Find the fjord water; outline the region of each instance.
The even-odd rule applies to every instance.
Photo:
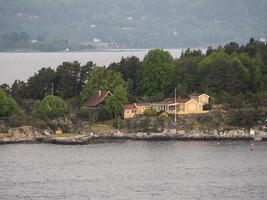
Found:
[[[122,200],[126,199],[177,200],[198,199],[209,200],[220,199],[227,200],[240,199],[267,200],[267,142],[257,143],[251,152],[248,141],[200,142],[179,142],[175,141],[161,142],[122,141],[102,143],[82,146],[66,146],[46,144],[32,144],[0,145],[0,200],[24,200],[65,199]]]
[[[93,52],[53,52],[49,53],[39,52],[32,53],[34,52],[6,53],[0,53],[0,84],[6,83],[11,85],[16,79],[25,81],[36,72],[43,67],[50,67],[55,68],[63,62],[69,62],[78,61],[82,64],[86,64],[88,61],[92,61],[98,65],[104,66],[103,65],[107,66],[113,62],[119,62],[122,57],[135,56],[142,59],[149,50],[147,49],[131,49],[127,50],[112,50]],[[183,49],[168,49],[168,50],[174,58],[179,57]]]

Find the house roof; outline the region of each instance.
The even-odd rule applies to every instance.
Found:
[[[209,97],[209,95],[202,93],[197,93],[195,92],[193,93],[189,96],[193,96],[198,97],[204,95],[205,95]]]
[[[134,103],[135,106],[150,107],[152,105],[149,103]]]
[[[88,100],[87,105],[89,107],[95,107],[99,105],[105,98],[108,95],[112,95],[110,91],[98,90],[100,91],[97,91],[96,95],[93,96]]]
[[[162,101],[158,102],[154,102],[153,104],[162,105],[166,105],[175,104],[175,98],[170,98],[166,99]],[[185,103],[191,99],[176,98],[176,103]]]
[[[129,105],[125,105],[124,108],[126,110],[137,110],[136,106],[133,104],[127,104]]]

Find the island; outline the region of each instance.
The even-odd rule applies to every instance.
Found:
[[[179,58],[174,59],[169,52],[162,49],[150,50],[142,61],[135,56],[122,58],[120,62],[112,63],[107,67],[97,65],[90,61],[83,66],[78,62],[64,62],[55,69],[49,68],[42,68],[26,81],[15,80],[12,85],[2,84],[0,90],[0,143],[33,142],[43,142],[69,144],[86,144],[94,141],[119,139],[144,140],[207,140],[238,139],[253,139],[257,141],[266,139],[267,115],[267,43],[251,39],[247,44],[243,45],[233,42],[214,48],[209,47],[205,53],[200,50],[190,49],[184,50]]]

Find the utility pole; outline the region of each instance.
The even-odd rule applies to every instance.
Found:
[[[177,122],[176,109],[177,109],[176,106],[177,108],[176,103],[176,86],[175,89],[175,123]]]

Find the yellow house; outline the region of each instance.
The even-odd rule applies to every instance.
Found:
[[[203,110],[203,105],[209,104],[209,102],[210,96],[206,94],[200,94],[194,93],[190,95],[190,98],[195,100],[199,102],[202,107]]]
[[[151,106],[151,104],[149,103],[136,103],[132,104],[137,108],[136,114],[139,115],[143,115],[145,110],[150,108]]]
[[[143,115],[145,110],[151,108],[151,107],[157,111],[158,112],[165,112],[168,114],[174,115],[174,114],[178,115],[193,114],[199,114],[208,113],[208,111],[204,111],[202,106],[209,103],[209,96],[205,94],[191,94],[189,99],[175,98],[169,98],[159,102],[149,103],[135,103],[127,105],[124,108],[124,119],[128,119],[133,118],[137,115]]]
[[[185,99],[177,98],[176,100],[173,98],[168,98],[170,99],[166,99],[160,102],[156,102],[152,103],[152,108],[159,112],[165,112],[169,114],[178,114],[176,115],[183,114],[200,114],[209,112],[207,111],[203,111],[203,104],[194,99]],[[176,112],[175,110],[176,107]]]
[[[135,117],[138,109],[136,108],[134,104],[127,104],[129,105],[125,105],[124,108],[124,116],[123,114],[124,119],[130,119]]]
[[[151,106],[151,104],[149,103],[135,103],[131,104],[125,105],[124,110],[124,119],[128,119],[133,118],[137,115],[143,115],[145,110],[150,108]]]

